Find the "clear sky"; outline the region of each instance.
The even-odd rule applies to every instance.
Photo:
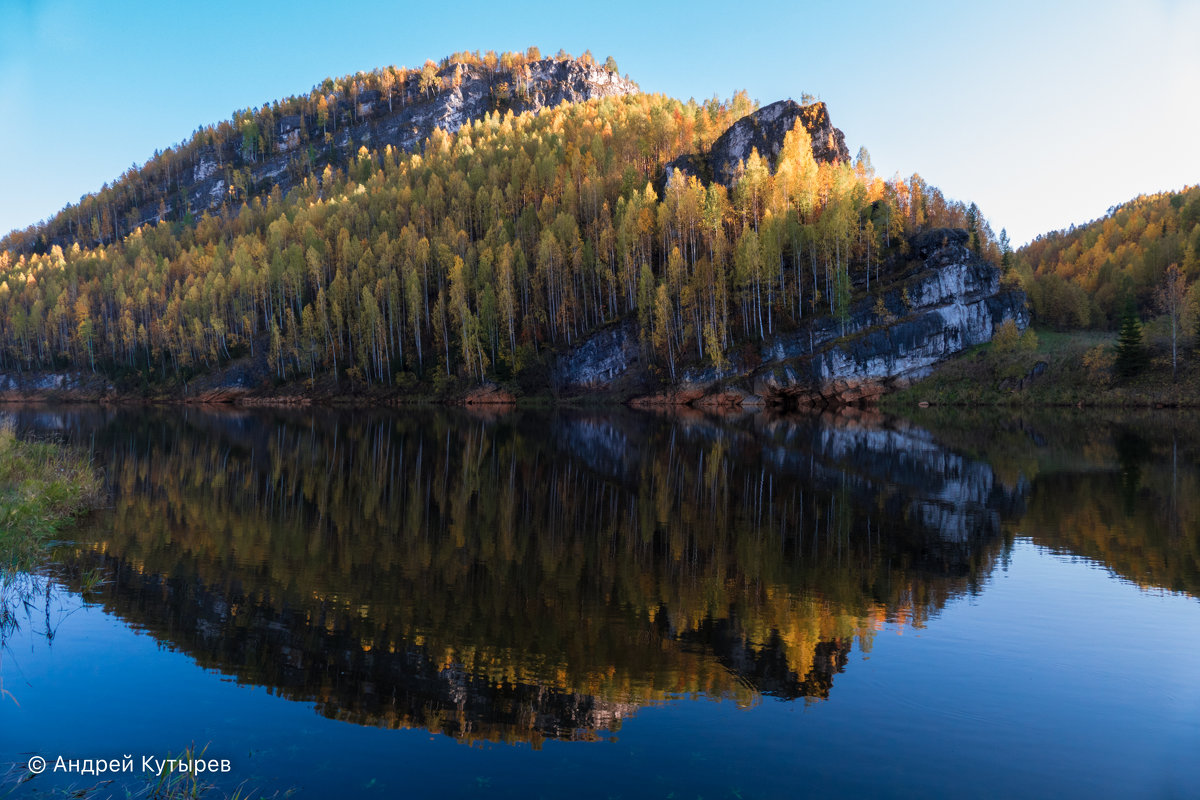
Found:
[[[1100,217],[1108,207],[1140,194],[1200,183],[1200,0],[1010,0],[993,4],[952,2],[763,3],[543,2],[436,3],[225,0],[185,3],[159,0],[0,0],[0,231],[28,226],[207,124],[227,118],[232,111],[307,91],[321,79],[390,64],[414,66],[459,50],[522,50],[534,43],[545,53],[591,50],[600,60],[610,54],[644,90],[700,99],[744,89],[763,104],[808,92],[826,101],[852,152],[865,144],[880,175],[919,173],[952,198],[977,201],[997,232],[1004,226],[1017,245],[1043,232]]]

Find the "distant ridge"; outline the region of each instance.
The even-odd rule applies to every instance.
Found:
[[[155,154],[145,163],[45,221],[0,238],[0,250],[38,254],[76,241],[85,246],[108,245],[143,224],[193,219],[277,190],[284,194],[308,175],[319,174],[326,165],[345,170],[362,146],[381,151],[389,146],[413,153],[436,129],[452,133],[463,124],[492,112],[535,112],[547,107],[639,92],[638,84],[618,74],[611,58],[607,66],[595,63],[589,54],[576,58],[564,54],[544,59],[533,49],[523,54],[458,54],[415,70],[391,67],[320,83],[306,96],[292,97],[252,110],[236,112],[231,120],[200,129],[188,142]]]

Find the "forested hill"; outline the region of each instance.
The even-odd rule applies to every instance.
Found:
[[[540,113],[487,110],[449,134],[435,123],[419,154],[381,140],[366,116],[387,103],[410,102],[412,89],[452,99],[489,66],[449,67],[405,75],[405,92],[374,95],[367,79],[342,88],[358,101],[352,109],[336,102],[336,124],[326,94],[280,102],[281,111],[304,107],[299,129],[337,155],[344,135],[355,153],[318,169],[302,159],[319,148],[295,146],[280,157],[261,135],[276,113],[217,126],[118,184],[137,220],[160,179],[166,196],[177,197],[177,175],[211,162],[202,153],[219,151],[232,185],[210,214],[160,201],[161,218],[125,233],[121,222],[106,239],[105,208],[119,208],[114,191],[61,213],[48,227],[56,241],[79,230],[80,239],[45,249],[0,251],[0,373],[71,371],[106,374],[122,391],[170,390],[201,374],[237,367],[241,386],[297,385],[443,394],[486,380],[544,392],[554,356],[618,319],[634,324],[648,373],[674,377],[677,365],[723,365],[735,348],[753,346],[821,315],[845,319],[853,304],[884,288],[906,264],[907,238],[929,227],[967,228],[970,249],[995,259],[998,247],[976,206],[949,201],[919,177],[885,180],[875,175],[865,149],[852,162],[840,146],[841,133],[827,125],[818,159],[806,122],[828,123],[826,109],[785,108],[795,119],[764,158],[756,148],[740,153],[728,184],[713,180],[709,157],[734,123],[755,111],[743,92],[729,101],[685,102],[657,95],[632,94],[607,66],[504,55],[494,69],[533,75],[549,69],[610,75],[608,96],[550,106],[571,84],[488,83],[500,102],[540,102]],[[237,179],[281,158],[300,169],[244,186]],[[695,175],[665,167],[683,155],[700,168]],[[393,71],[372,73],[383,86]]]
[[[277,189],[284,195],[307,176],[319,176],[326,166],[344,170],[362,146],[382,153],[388,146],[412,153],[437,129],[452,133],[462,125],[491,111],[520,113],[571,102],[638,92],[637,84],[618,74],[614,58],[598,65],[589,52],[577,58],[563,52],[544,59],[535,47],[523,53],[457,53],[437,63],[429,60],[421,68],[387,67],[336,79],[326,79],[307,93],[235,112],[229,120],[202,127],[186,142],[155,154],[140,167],[135,166],[111,184],[69,206],[50,219],[0,239],[0,248],[20,253],[46,253],[52,244],[93,246],[113,243],[139,226],[163,221],[192,223],[204,213],[221,213]]]
[[[1194,287],[1200,276],[1200,185],[1181,190],[1141,196],[1111,209],[1103,218],[1066,230],[1041,235],[1016,253],[1017,268],[1039,321],[1060,328],[1088,327],[1113,329],[1131,297],[1141,312],[1155,312],[1155,291],[1163,285],[1171,265],[1176,265],[1187,284]]]

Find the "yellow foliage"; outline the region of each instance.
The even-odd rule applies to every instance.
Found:
[[[1016,351],[1020,343],[1021,335],[1014,320],[1008,319],[996,328],[992,341],[993,350],[998,353],[1008,353]]]

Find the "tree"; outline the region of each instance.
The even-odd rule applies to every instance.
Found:
[[[1143,342],[1141,325],[1132,298],[1127,302],[1123,315],[1116,350],[1116,360],[1115,365],[1117,373],[1123,379],[1131,378],[1143,369],[1146,363],[1146,354]]]
[[[1200,281],[1191,284],[1188,290],[1184,305],[1184,312],[1182,325],[1191,329],[1193,333],[1193,349],[1200,355]]]
[[[835,271],[834,282],[835,315],[840,325],[842,335],[846,335],[846,324],[851,318],[850,308],[851,296],[851,285],[847,270],[839,269]]]
[[[242,355],[267,354],[280,379],[348,375],[356,381],[391,381],[397,366],[448,386],[459,373],[477,380],[505,364],[513,376],[538,363],[542,344],[571,344],[618,317],[634,314],[645,357],[671,369],[708,359],[722,367],[740,344],[794,330],[806,304],[846,323],[855,286],[876,292],[883,265],[896,263],[914,220],[961,225],[969,210],[920,180],[885,182],[875,177],[866,150],[851,164],[817,164],[802,121],[786,134],[773,170],[760,152],[746,159],[733,189],[679,173],[665,185],[660,199],[653,186],[663,162],[683,152],[704,152],[752,104],[743,92],[729,102],[684,103],[647,94],[547,109],[542,115],[492,115],[455,133],[438,130],[419,157],[373,152],[334,133],[350,101],[377,89],[401,103],[449,85],[455,65],[491,64],[491,59],[467,52],[437,65],[326,80],[307,95],[238,114],[176,151],[155,160],[38,228],[6,238],[22,251],[0,256],[0,369],[41,369],[57,361],[79,368],[123,365],[182,374]],[[1147,297],[1168,262],[1195,266],[1200,230],[1155,217],[1139,224],[1176,237],[1137,257],[1145,277],[1119,289]],[[211,159],[230,190],[225,210],[195,221],[184,218],[186,173]],[[285,194],[256,167],[274,148],[276,123],[297,115],[308,153],[287,166],[295,191]],[[1075,293],[1040,291],[1046,308],[1081,309],[1083,321],[1094,294],[1073,278],[1055,277]],[[532,78],[524,54],[507,54],[496,77],[527,88]],[[157,207],[176,224],[142,227],[145,211]],[[976,215],[979,241],[994,248],[985,220]]]
[[[1016,351],[1019,347],[1021,335],[1015,321],[1011,318],[1006,320],[995,329],[992,340],[992,348],[995,353],[1010,353]]]
[[[1006,229],[1002,228],[999,238],[999,246],[1001,254],[1001,268],[1006,275],[1012,265],[1012,247]]]
[[[437,65],[431,60],[427,60],[421,70],[418,85],[419,90],[427,96],[433,94],[440,86],[440,81],[437,72]]]
[[[381,93],[387,100],[390,114],[392,111],[392,93],[395,83],[395,75],[390,67],[383,70],[379,79]]]
[[[610,54],[606,59],[604,65],[605,69],[609,72],[615,74],[619,72],[618,66],[615,58]]]
[[[860,179],[869,179],[874,177],[874,167],[869,152],[865,146],[861,146],[856,156],[854,163],[855,170]]]
[[[670,371],[671,379],[675,380],[675,362],[672,341],[671,319],[672,321],[671,304],[666,284],[659,284],[655,294],[653,317],[653,326],[652,339],[655,350],[661,353],[665,350]]]
[[[327,99],[322,95],[319,99],[317,105],[317,113],[318,121],[322,128],[322,134],[327,133],[327,126],[329,119],[329,109]]]
[[[1161,310],[1169,316],[1171,327],[1172,351],[1172,373],[1173,381],[1177,379],[1177,344],[1179,321],[1185,303],[1187,291],[1185,278],[1177,263],[1172,263],[1168,267],[1162,283],[1156,291],[1155,296],[1156,303]]]

